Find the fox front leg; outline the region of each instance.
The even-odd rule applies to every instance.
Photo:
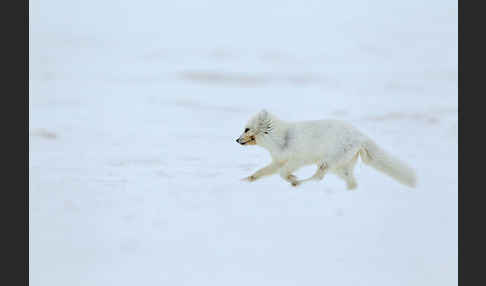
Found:
[[[273,162],[267,166],[262,168],[258,170],[253,174],[243,179],[245,181],[253,182],[254,181],[262,177],[271,175],[277,172],[278,170],[282,165],[282,164],[277,162]]]
[[[300,183],[295,175],[291,174],[296,170],[300,167],[300,166],[297,161],[296,161],[288,160],[285,165],[283,165],[280,171],[280,176],[285,180],[295,187],[299,185]]]

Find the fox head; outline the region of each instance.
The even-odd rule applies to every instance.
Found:
[[[272,130],[272,124],[271,115],[265,110],[263,110],[251,118],[245,126],[243,132],[237,140],[236,138],[236,142],[242,145],[255,145],[259,143],[265,135],[269,134]]]

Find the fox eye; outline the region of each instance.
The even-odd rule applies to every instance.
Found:
[[[244,131],[245,133],[249,131],[249,128],[246,128]]]

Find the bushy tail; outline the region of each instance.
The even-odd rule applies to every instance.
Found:
[[[412,188],[416,186],[416,178],[414,170],[409,167],[404,163],[398,159],[392,156],[379,147],[377,144],[370,140],[367,140],[363,145],[363,147],[360,151],[360,155],[364,163],[365,163],[386,174],[390,176],[399,182],[403,184]]]

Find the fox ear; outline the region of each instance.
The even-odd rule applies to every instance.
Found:
[[[266,109],[262,109],[259,113],[259,117],[260,119],[264,119],[268,118],[269,113],[268,112]]]
[[[258,118],[258,128],[260,132],[265,132],[263,133],[268,134],[271,130],[272,128],[271,119],[268,112],[264,109],[259,113]]]

